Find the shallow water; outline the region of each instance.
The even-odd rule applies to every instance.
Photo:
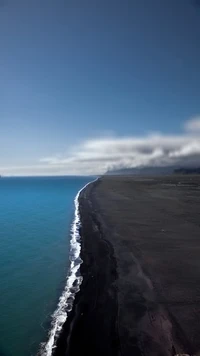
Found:
[[[51,319],[51,314],[56,308],[57,303],[65,285],[69,261],[70,226],[72,222],[74,213],[74,199],[78,191],[93,178],[90,177],[45,177],[41,178],[0,178],[0,306],[0,356],[24,356],[35,355],[38,350],[40,342],[46,341]]]

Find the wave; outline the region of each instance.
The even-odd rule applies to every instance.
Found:
[[[83,278],[80,274],[80,266],[82,262],[80,255],[81,251],[81,244],[79,231],[80,227],[79,200],[80,193],[90,184],[94,181],[88,183],[80,190],[78,192],[74,200],[75,210],[74,218],[71,229],[70,250],[70,265],[65,287],[63,292],[60,298],[56,309],[52,316],[51,328],[49,333],[49,337],[47,342],[41,345],[41,349],[38,355],[45,356],[52,356],[52,352],[56,347],[56,342],[69,313],[72,309],[76,293],[80,290],[80,286],[82,282]]]

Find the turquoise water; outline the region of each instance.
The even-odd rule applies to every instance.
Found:
[[[45,177],[41,178],[0,178],[0,185],[0,304],[0,356],[24,356],[35,355],[38,350],[40,342],[46,341],[52,313],[55,309],[60,295],[64,287],[69,263],[69,252],[70,226],[73,220],[75,195],[85,184],[93,179],[88,177]]]

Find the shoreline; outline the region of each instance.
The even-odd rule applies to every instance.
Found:
[[[80,227],[81,223],[80,214],[79,203],[79,199],[81,192],[98,179],[89,182],[79,190],[75,197],[74,202],[74,216],[73,221],[71,227],[70,250],[69,257],[70,265],[68,273],[66,279],[66,283],[63,291],[60,297],[58,302],[57,307],[52,316],[51,327],[49,333],[47,342],[41,344],[40,351],[39,349],[38,355],[45,356],[52,356],[56,347],[58,341],[62,332],[64,326],[73,309],[73,305],[75,300],[76,294],[80,291],[80,287],[83,279],[80,269],[82,263],[81,254],[81,244]]]
[[[111,245],[103,239],[99,224],[92,210],[92,190],[100,183],[98,179],[83,189],[79,197],[79,205],[81,220],[80,234],[81,238],[81,258],[83,262],[80,267],[80,272],[83,279],[79,292],[76,294],[72,310],[69,314],[57,342],[57,346],[53,354],[55,356],[62,356],[66,354],[69,356],[81,354],[85,355],[92,354],[96,356],[109,355],[115,355],[119,346],[119,342],[116,329],[117,300],[115,288],[113,288],[112,295],[107,305],[108,313],[111,314],[109,320],[105,321],[108,327],[99,328],[105,323],[101,321],[104,313],[96,314],[96,307],[102,303],[101,297],[98,301],[99,294],[99,290],[106,290],[106,279],[108,284],[115,281],[117,277],[116,264],[113,254],[113,250]],[[100,271],[97,266],[102,264],[102,262],[107,263],[108,267]],[[111,332],[107,336],[107,329]],[[104,304],[101,305],[106,309]],[[108,272],[110,269],[110,276]],[[103,255],[103,261],[101,261]]]

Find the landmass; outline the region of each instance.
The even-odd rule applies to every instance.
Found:
[[[130,175],[149,176],[160,176],[174,174],[172,173],[179,174],[200,174],[200,167],[196,167],[192,166],[191,167],[169,166],[150,166],[146,167],[126,168],[125,169],[111,170],[106,173],[106,175],[114,175],[125,176]]]
[[[200,175],[176,175],[161,177],[107,176],[101,178],[84,189],[80,195],[79,201],[80,205],[82,248],[81,257],[83,261],[81,268],[83,279],[80,292],[76,296],[73,309],[66,322],[57,344],[55,355],[64,355],[73,356],[82,355],[105,356],[124,355],[164,356],[182,354],[197,355],[200,350],[200,225],[199,217],[200,205]]]
[[[200,167],[196,167],[198,168],[183,168],[175,169],[174,173],[179,174],[200,174]]]

